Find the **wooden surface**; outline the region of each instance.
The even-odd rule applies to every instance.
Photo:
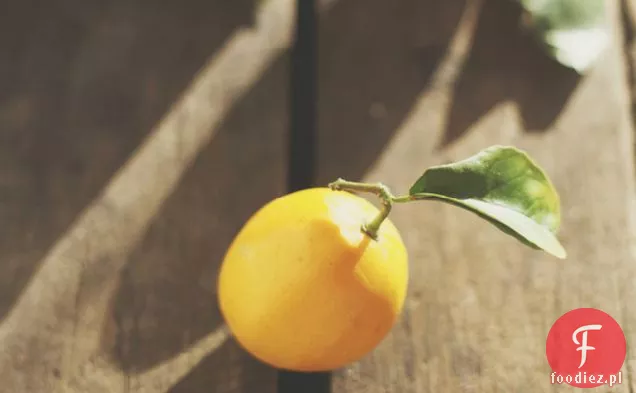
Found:
[[[544,57],[517,31],[518,8],[506,1],[467,2],[389,1],[340,2],[323,19],[320,120],[324,138],[322,182],[341,176],[386,182],[396,193],[403,193],[427,166],[462,159],[492,144],[511,144],[527,150],[546,170],[562,196],[563,218],[561,238],[570,255],[565,262],[527,248],[466,211],[432,202],[396,207],[391,216],[404,235],[410,254],[412,275],[406,309],[400,323],[370,357],[336,374],[334,392],[550,392],[576,389],[550,385],[550,371],[545,358],[545,340],[551,324],[566,311],[578,307],[598,307],[613,315],[624,327],[629,348],[623,372],[625,383],[610,391],[632,392],[634,368],[636,263],[634,252],[632,130],[618,8],[611,5],[611,18],[616,34],[614,44],[591,74],[581,80]],[[346,151],[361,152],[347,159]],[[347,141],[336,143],[346,131]]]
[[[293,1],[274,0],[257,10],[250,0],[235,1],[229,9],[221,2],[190,0],[178,3],[73,1],[38,4],[11,0],[12,13],[0,16],[3,44],[0,114],[2,174],[0,310],[0,391],[9,393],[88,392],[275,392],[276,372],[247,356],[229,339],[216,306],[216,275],[223,252],[243,221],[261,204],[285,192],[285,167],[288,75],[286,55],[292,29]]]
[[[247,356],[227,334],[216,308],[215,283],[219,260],[238,228],[257,207],[285,191],[289,69],[286,50],[290,45],[293,2],[286,0],[217,2],[192,0],[176,3],[71,0],[38,4],[14,0],[7,3],[11,12],[0,13],[0,52],[7,61],[0,62],[0,267],[0,392],[275,393],[276,372]],[[632,118],[620,15],[616,3],[609,2],[615,43],[590,75],[582,79],[545,58],[517,28],[518,9],[508,1],[324,0],[319,33],[319,184],[338,178],[380,180],[402,193],[426,166],[464,158],[491,144],[511,144],[527,150],[546,170],[562,196],[563,228],[561,237],[570,257],[563,262],[529,249],[465,211],[431,202],[395,208],[391,216],[402,232],[411,257],[411,284],[404,316],[386,340],[368,358],[334,374],[333,393],[516,392],[574,391],[563,386],[550,386],[544,339],[555,318],[574,307],[599,307],[622,323],[629,345],[623,384],[611,391],[629,392],[635,389],[636,276]]]

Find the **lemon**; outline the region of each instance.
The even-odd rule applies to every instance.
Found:
[[[234,239],[226,253],[218,277],[218,299],[221,312],[236,341],[248,352],[261,361],[277,368],[304,372],[333,370],[359,360],[373,350],[389,334],[403,307],[408,283],[408,260],[406,248],[397,229],[388,218],[380,225],[376,241],[361,231],[361,226],[378,215],[379,210],[365,199],[343,191],[335,191],[328,188],[312,188],[289,194],[269,202],[249,219]]]

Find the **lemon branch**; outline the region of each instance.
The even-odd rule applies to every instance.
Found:
[[[362,225],[361,230],[373,239],[377,241],[377,234],[380,226],[388,216],[394,203],[408,202],[412,200],[411,196],[407,196],[395,197],[387,186],[381,183],[364,183],[347,181],[340,178],[329,184],[328,187],[333,190],[339,190],[353,192],[364,192],[374,194],[380,198],[382,202],[382,208],[377,216],[371,221]]]
[[[351,182],[340,178],[328,185],[331,190],[373,193],[382,200],[382,209],[370,222],[362,224],[361,230],[371,238],[377,240],[379,228],[389,214],[394,203],[405,203],[413,201],[436,201],[448,204],[470,211],[489,222],[505,233],[515,238],[531,248],[543,250],[559,259],[565,259],[568,255],[556,236],[560,223],[560,208],[559,195],[544,171],[527,153],[514,147],[497,145],[487,148],[470,157],[459,161],[427,168],[423,173],[410,187],[407,194],[403,196],[394,196],[386,185],[379,183],[367,183]]]

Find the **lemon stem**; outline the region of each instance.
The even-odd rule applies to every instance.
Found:
[[[378,215],[368,223],[362,224],[361,230],[374,240],[377,240],[377,235],[380,227],[383,222],[388,216],[392,208],[394,202],[400,203],[410,201],[410,196],[399,197],[395,197],[387,186],[381,183],[364,183],[347,181],[340,178],[329,184],[328,187],[333,190],[339,190],[353,192],[364,192],[374,194],[380,198],[382,202],[382,207]]]

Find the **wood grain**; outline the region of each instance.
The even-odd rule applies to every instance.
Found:
[[[599,307],[614,316],[624,328],[629,348],[624,370],[625,382],[610,391],[634,391],[635,294],[636,267],[634,249],[634,176],[632,156],[632,128],[618,8],[613,2],[608,2],[616,39],[594,70],[582,79],[543,56],[527,37],[518,34],[518,10],[512,2],[367,1],[338,3],[322,20],[320,124],[323,164],[320,169],[323,184],[340,176],[353,180],[384,181],[397,193],[404,192],[427,166],[465,158],[492,144],[512,144],[528,151],[546,170],[562,196],[562,240],[570,255],[564,262],[525,247],[466,211],[432,202],[396,207],[392,215],[410,250],[412,276],[407,304],[401,321],[372,355],[338,373],[334,381],[334,393],[357,392],[547,392],[576,390],[550,384],[550,371],[545,358],[545,339],[551,325],[562,313],[577,307]]]
[[[291,36],[293,1],[271,0],[257,9],[251,1],[234,2],[229,9],[220,2],[190,0],[179,4],[59,1],[42,7],[26,2],[10,2],[15,13],[2,15],[0,23],[12,39],[4,54],[3,87],[0,99],[2,197],[1,279],[0,372],[1,392],[172,392],[274,392],[275,371],[249,358],[229,337],[215,306],[217,266],[231,238],[248,216],[263,203],[285,192],[285,137],[287,117],[287,50]]]
[[[276,372],[250,358],[230,338],[214,305],[216,272],[221,255],[244,220],[264,202],[285,192],[288,65],[286,51],[290,41],[292,6],[291,0],[241,1],[231,3],[188,0],[177,5],[116,1],[64,1],[38,4],[14,0],[0,17],[0,54],[12,61],[0,62],[0,259],[0,392],[274,393]],[[526,248],[468,212],[433,202],[395,208],[392,217],[409,247],[412,273],[408,301],[401,321],[372,355],[335,374],[333,392],[530,392],[575,391],[562,386],[551,386],[544,351],[546,332],[557,317],[575,307],[601,307],[622,324],[629,345],[623,384],[611,391],[632,392],[635,386],[636,285],[633,132],[619,12],[615,2],[608,2],[616,41],[591,74],[582,79],[547,59],[518,29],[518,7],[507,1],[325,0],[319,39],[319,185],[339,177],[387,182],[396,192],[404,191],[426,166],[464,158],[491,144],[513,144],[526,150],[546,169],[562,196],[563,226],[561,237],[570,257],[564,262]]]

